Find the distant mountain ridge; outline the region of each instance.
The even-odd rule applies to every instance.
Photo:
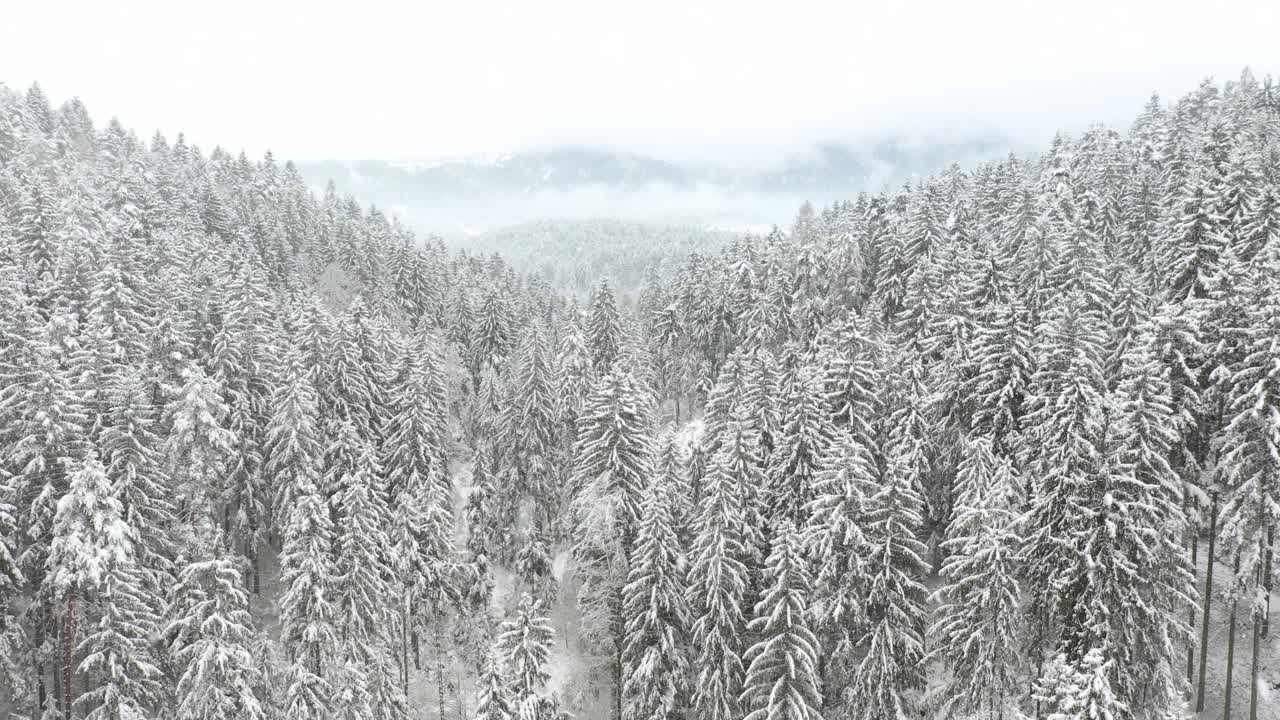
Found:
[[[985,135],[947,141],[929,141],[888,138],[862,144],[822,143],[797,151],[778,151],[775,162],[736,168],[724,163],[665,160],[646,154],[580,146],[564,146],[489,157],[430,160],[373,160],[300,163],[300,171],[319,190],[332,179],[338,189],[397,213],[417,229],[440,233],[473,233],[508,225],[551,218],[616,217],[633,221],[738,227],[786,221],[804,199],[820,204],[851,196],[863,190],[877,191],[953,163],[967,164],[1003,156],[1014,147],[1008,139]]]

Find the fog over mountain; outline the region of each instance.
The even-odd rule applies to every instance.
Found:
[[[966,165],[998,158],[1017,148],[1013,141],[990,133],[948,139],[925,139],[887,136],[858,142],[818,143],[805,147],[754,148],[750,153],[722,154],[720,158],[662,157],[652,154],[571,144],[499,155],[420,160],[387,159],[305,162],[298,164],[305,179],[320,193],[331,179],[339,192],[348,192],[395,214],[414,229],[455,238],[535,220],[609,217],[636,222],[691,225],[729,229],[764,228],[790,216],[805,200],[820,205],[853,196],[862,191],[878,192],[955,163]]]

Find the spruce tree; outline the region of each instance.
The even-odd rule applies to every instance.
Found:
[[[254,630],[248,610],[248,596],[243,587],[241,562],[229,556],[217,534],[206,522],[196,535],[201,541],[192,548],[194,557],[179,569],[166,635],[170,640],[172,659],[180,674],[177,681],[175,717],[181,720],[211,720],[233,716],[253,720],[267,716],[257,694],[261,671],[249,647]]]
[[[508,702],[508,689],[506,685],[506,678],[503,672],[503,664],[495,652],[490,652],[486,657],[478,682],[478,694],[475,720],[512,720],[512,708]]]
[[[735,473],[736,455],[733,449],[726,447],[709,464],[697,513],[697,528],[687,578],[687,600],[691,615],[690,638],[693,650],[690,706],[694,713],[709,720],[732,720],[739,717],[744,665],[743,661],[746,618],[744,608],[748,579],[746,562],[751,556],[742,536],[747,523],[742,504],[745,482]],[[748,460],[746,467],[759,468],[754,462]]]
[[[934,691],[943,713],[962,716],[983,711],[992,717],[1012,716],[1020,690],[1018,679],[1021,587],[1018,582],[1021,543],[1017,521],[1019,482],[1009,460],[995,455],[989,439],[979,438],[967,442],[958,480],[958,498],[943,546],[948,555],[940,573],[944,583],[936,594],[935,621],[928,633],[937,643],[928,658],[941,661],[949,671],[949,681]]]
[[[881,485],[869,499],[866,526],[869,547],[865,559],[868,574],[866,604],[867,627],[859,644],[867,649],[855,670],[850,688],[849,704],[854,716],[874,718],[910,717],[914,712],[925,680],[924,665],[925,590],[922,580],[926,572],[923,544],[917,539],[922,520],[922,501],[911,480],[912,474],[907,468],[908,459],[896,451],[888,459]]]
[[[837,432],[824,456],[816,480],[815,497],[807,509],[809,521],[803,530],[809,558],[815,570],[811,608],[815,630],[824,641],[824,682],[830,702],[838,705],[845,702],[844,690],[848,685],[860,651],[857,643],[866,627],[865,604],[862,600],[868,588],[870,570],[866,561],[871,548],[864,527],[869,518],[869,501],[877,486],[877,469],[871,448],[859,444],[849,432]]]
[[[628,581],[623,590],[623,614],[626,619],[623,653],[623,718],[676,718],[685,704],[688,663],[682,641],[686,637],[690,624],[681,551],[671,513],[675,496],[668,477],[656,474],[642,503],[635,544],[631,552]]]
[[[329,510],[317,487],[305,479],[296,489],[288,523],[284,532],[284,546],[280,557],[281,579],[285,589],[281,601],[281,639],[292,660],[316,678],[324,678],[324,663],[337,647],[336,616],[334,584],[337,574],[332,556],[333,532]],[[303,683],[299,690],[312,694],[322,688],[319,684],[300,670],[295,682]]]
[[[512,696],[518,704],[524,702],[527,697],[540,695],[549,676],[546,666],[550,656],[550,649],[554,639],[554,631],[546,617],[542,615],[542,606],[528,594],[524,594],[520,600],[514,618],[503,622],[498,639],[498,647],[506,665]]]
[[[820,459],[829,446],[832,430],[830,415],[823,402],[822,377],[806,366],[801,368],[786,391],[784,406],[784,423],[778,444],[770,458],[768,504],[776,518],[788,518],[793,524],[804,523],[806,506],[813,500],[815,480]]]
[[[747,651],[745,658],[749,663],[740,701],[747,712],[746,720],[820,720],[822,704],[818,663],[821,651],[817,638],[809,627],[808,604],[810,581],[804,559],[801,535],[789,520],[783,519],[773,531],[773,546],[765,570],[767,590],[755,608],[748,630],[761,639]]]
[[[621,715],[622,668],[621,663],[625,619],[622,607],[622,590],[629,573],[629,556],[634,547],[641,493],[652,470],[652,402],[647,392],[629,373],[615,370],[597,381],[578,421],[574,483],[578,490],[576,505],[577,534],[574,552],[577,574],[582,583],[578,599],[590,641],[611,651],[614,675],[615,713]]]
[[[610,372],[620,355],[624,338],[624,332],[612,289],[607,280],[603,280],[592,295],[586,332],[587,343],[590,355],[592,370],[598,375]]]

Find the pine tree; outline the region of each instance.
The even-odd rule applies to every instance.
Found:
[[[1096,527],[1107,527],[1106,537],[1091,538],[1086,544],[1096,552],[1114,542],[1121,557],[1111,572],[1099,574],[1112,584],[1124,576],[1127,566],[1132,565],[1132,596],[1121,609],[1098,606],[1096,625],[1109,624],[1115,653],[1115,692],[1132,708],[1149,708],[1153,717],[1177,707],[1181,700],[1182,675],[1175,666],[1174,647],[1178,642],[1191,645],[1191,627],[1185,619],[1195,612],[1193,570],[1183,542],[1188,530],[1183,483],[1169,461],[1179,440],[1179,426],[1166,387],[1169,373],[1151,353],[1151,345],[1144,338],[1128,356],[1116,396],[1113,419],[1108,429],[1108,476]]]
[[[302,662],[295,662],[291,667],[291,676],[286,695],[286,702],[284,716],[287,720],[322,720],[330,715],[331,710],[330,699],[333,694],[332,687],[324,678],[315,674]]]
[[[735,472],[736,447],[726,447],[709,463],[697,515],[697,534],[691,554],[687,580],[687,598],[692,620],[690,627],[691,648],[695,650],[692,667],[696,672],[691,685],[691,708],[696,715],[711,720],[733,720],[739,717],[739,701],[744,673],[743,656],[746,620],[743,607],[748,579],[745,561],[751,557],[742,537],[746,523],[742,505],[743,490],[746,484]],[[749,460],[746,466],[758,470],[758,464]],[[734,423],[740,431],[743,423]]]
[[[379,655],[388,636],[387,628],[391,615],[388,600],[394,596],[388,582],[391,561],[389,540],[386,533],[389,517],[385,497],[376,484],[377,466],[370,448],[366,445],[361,451],[356,468],[343,478],[341,495],[339,499],[340,518],[335,559],[339,579],[336,591],[339,635],[348,657],[369,667]]]
[[[94,602],[99,608],[99,620],[89,628],[77,649],[82,658],[76,670],[83,676],[99,679],[97,684],[78,698],[75,703],[83,708],[86,720],[115,720],[119,718],[145,716],[147,708],[155,707],[167,694],[163,672],[150,644],[159,631],[159,618],[154,609],[155,599],[145,595],[146,581],[134,558],[135,548],[112,559]]]
[[[1018,581],[1020,540],[1017,522],[1018,479],[1008,459],[995,456],[990,440],[981,438],[967,442],[957,481],[958,498],[944,544],[948,556],[940,572],[944,584],[936,593],[935,621],[928,634],[937,641],[928,658],[940,660],[949,670],[949,682],[935,690],[941,711],[950,716],[984,711],[992,718],[1011,716],[1020,691],[1018,679],[1021,590]]]
[[[586,334],[593,371],[598,375],[610,372],[619,357],[624,339],[624,332],[615,302],[613,291],[607,280],[602,280],[592,296]]]
[[[111,394],[114,406],[100,438],[108,476],[123,507],[123,518],[134,534],[134,544],[140,568],[147,577],[145,592],[152,597],[155,611],[159,611],[159,600],[173,579],[172,557],[176,554],[170,530],[175,521],[171,487],[166,476],[160,451],[162,443],[155,430],[155,409],[147,399],[145,382],[140,373],[132,372],[120,377]]]
[[[197,366],[193,365],[183,372],[184,383],[179,395],[165,410],[171,433],[164,443],[164,452],[169,468],[175,479],[174,488],[179,507],[179,516],[199,523],[202,517],[222,519],[222,502],[227,484],[226,476],[229,456],[233,453],[236,437],[225,425],[228,409],[222,399],[216,382],[209,378]]]
[[[273,393],[271,402],[272,412],[270,422],[266,432],[264,450],[264,470],[275,486],[273,501],[273,520],[277,533],[283,535],[291,521],[291,515],[301,489],[307,485],[318,486],[321,481],[321,464],[323,453],[320,438],[318,400],[300,351],[294,350],[286,355],[282,380]]]
[[[1081,298],[1070,295],[1053,308],[1053,317],[1045,324],[1042,342],[1036,353],[1041,358],[1029,392],[1026,446],[1035,450],[1028,453],[1032,505],[1025,519],[1027,605],[1033,654],[1056,642],[1054,634],[1061,626],[1060,610],[1073,608],[1075,598],[1058,596],[1066,586],[1065,578],[1078,564],[1081,547],[1065,539],[1077,537],[1090,516],[1087,507],[1104,470],[1101,458],[1104,438],[1103,385],[1096,317],[1087,311]]]
[[[90,452],[70,478],[67,492],[58,502],[52,529],[52,540],[46,562],[52,593],[61,604],[62,635],[64,644],[62,661],[63,707],[69,719],[72,709],[72,676],[75,647],[78,641],[78,613],[84,613],[84,598],[95,596],[109,581],[113,581],[107,591],[113,603],[107,607],[107,623],[128,622],[120,615],[146,613],[136,596],[113,595],[121,579],[128,581],[133,570],[130,532],[122,519],[122,508],[110,485],[105,469],[94,452]],[[150,662],[138,656],[148,636],[119,638],[112,637],[112,630],[146,632],[148,628],[108,627],[90,639],[88,645],[96,650],[90,668],[102,662],[113,670],[128,671],[132,678],[120,677],[129,687],[110,684],[101,689],[101,696],[85,701],[95,715],[109,715],[118,710],[133,712],[153,699],[156,688],[148,683],[148,675],[159,673]]]
[[[656,475],[642,503],[635,545],[631,552],[628,581],[623,590],[623,612],[626,622],[623,651],[623,718],[676,718],[685,701],[688,666],[682,641],[691,625],[685,595],[685,577],[679,542],[671,516],[674,494],[668,477]]]
[[[807,367],[801,368],[786,392],[784,423],[778,444],[770,458],[768,504],[778,518],[786,517],[794,524],[804,522],[804,508],[813,500],[815,480],[820,459],[829,444],[832,431],[830,415],[823,403],[822,377]]]
[[[500,422],[500,474],[504,481],[498,485],[504,493],[497,501],[503,512],[515,523],[517,510],[528,502],[534,509],[532,517],[522,521],[536,528],[548,528],[558,509],[555,505],[554,486],[563,471],[555,415],[555,400],[543,328],[534,322],[524,334],[516,351],[512,377]]]
[[[315,485],[304,479],[295,491],[294,502],[284,534],[284,545],[280,559],[285,590],[280,602],[281,614],[281,639],[294,662],[315,678],[324,678],[324,661],[337,646],[337,635],[334,625],[336,610],[333,584],[337,573],[332,557],[333,532],[329,510]],[[303,683],[299,690],[314,694],[322,687],[300,670],[295,682]]]
[[[511,720],[513,716],[509,703],[505,677],[502,671],[502,663],[495,652],[490,652],[487,656],[478,683],[478,691],[477,708],[474,716],[475,720]]]
[[[866,527],[869,549],[865,560],[868,570],[868,587],[865,608],[868,626],[859,644],[867,649],[854,672],[848,700],[854,716],[886,719],[912,716],[918,701],[916,694],[924,686],[924,628],[926,620],[925,589],[921,582],[927,570],[922,556],[925,547],[917,538],[921,522],[922,499],[911,483],[911,475],[906,466],[908,459],[897,450],[888,459],[881,485],[869,499]]]
[[[1078,664],[1073,664],[1063,655],[1058,655],[1050,662],[1042,679],[1038,682],[1033,694],[1041,713],[1051,720],[1122,720],[1129,715],[1130,709],[1118,700],[1112,691],[1108,676],[1113,662],[1105,659],[1101,649],[1093,648],[1088,651]]]
[[[871,447],[860,445],[849,432],[838,432],[824,456],[816,480],[815,497],[807,509],[808,522],[804,529],[805,541],[815,574],[811,611],[815,621],[814,628],[822,639],[825,654],[824,683],[832,702],[838,703],[854,669],[859,651],[857,643],[866,626],[865,606],[862,600],[868,588],[869,568],[866,563],[870,547],[864,528],[869,516],[869,501],[877,487],[877,470]]]
[[[205,559],[193,559],[180,568],[166,636],[170,638],[172,658],[180,673],[177,683],[175,717],[181,720],[209,720],[228,717],[258,719],[267,715],[256,693],[262,673],[251,652],[252,620],[248,612],[248,596],[243,588],[241,564],[226,553],[221,541],[206,523],[199,535],[207,539],[193,548],[193,555]]]
[[[652,405],[648,393],[630,374],[616,370],[597,380],[578,420],[574,484],[579,489],[575,504],[578,531],[574,554],[581,585],[579,601],[591,641],[612,650],[616,714],[621,715],[622,666],[621,659],[625,618],[622,613],[622,590],[628,575],[628,559],[634,544],[641,492],[652,470]]]
[[[549,677],[547,669],[551,646],[554,640],[554,632],[548,620],[542,614],[541,604],[525,593],[521,598],[514,618],[503,622],[498,639],[498,646],[507,668],[512,691],[511,696],[522,704],[527,697],[539,695]]]
[[[767,590],[756,607],[748,629],[761,639],[747,651],[745,658],[750,664],[745,677],[741,703],[747,711],[746,720],[818,720],[821,716],[821,680],[817,666],[821,650],[816,637],[808,626],[808,601],[810,582],[803,557],[801,536],[792,523],[784,518],[773,532],[773,547],[765,570]]]

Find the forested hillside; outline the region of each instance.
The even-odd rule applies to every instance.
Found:
[[[114,121],[98,129],[78,101],[54,110],[38,88],[0,95],[0,708],[27,718],[569,718],[744,720],[1019,718],[1275,717],[1280,676],[1271,624],[1275,530],[1280,523],[1280,95],[1245,72],[1237,82],[1206,83],[1169,106],[1153,97],[1129,129],[1056,136],[1043,155],[952,169],[907,187],[801,212],[789,228],[655,267],[631,311],[601,277],[584,309],[497,256],[452,255],[348,197],[312,197],[293,165],[199,150],[182,138],[141,141]]]
[[[513,226],[449,242],[474,254],[497,253],[523,272],[542,278],[555,288],[585,301],[601,278],[609,278],[618,293],[631,299],[647,280],[652,284],[658,278],[671,275],[690,254],[715,254],[735,238],[734,233],[690,226],[668,226],[598,219],[540,221]]]

